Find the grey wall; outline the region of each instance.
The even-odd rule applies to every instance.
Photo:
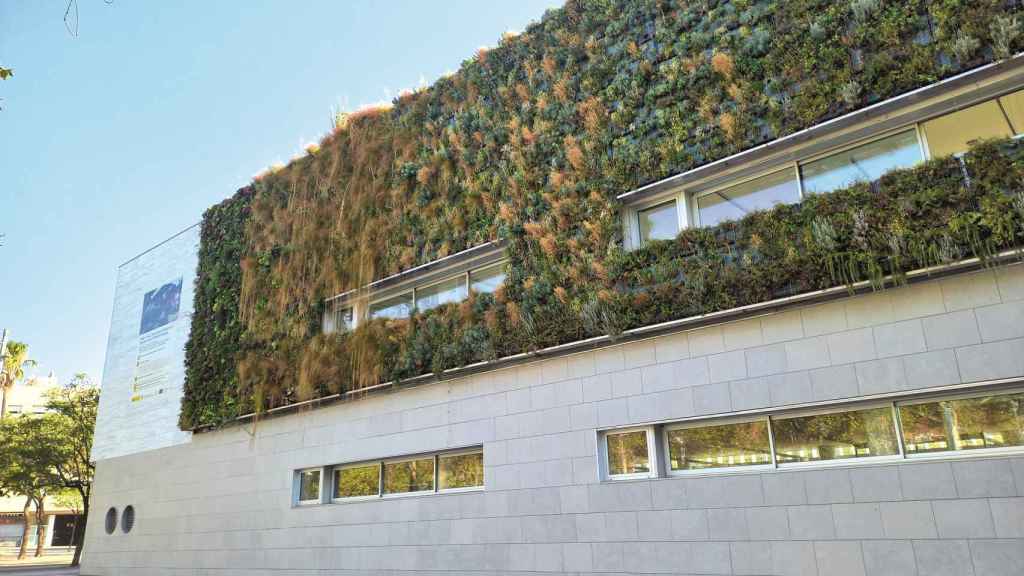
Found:
[[[596,431],[607,427],[1024,376],[1024,267],[1018,266],[929,282],[737,322],[400,391],[193,437],[192,443],[99,461],[83,574],[345,574],[430,572],[487,573],[510,572],[829,575],[1016,575],[1024,573],[1024,455],[969,457],[801,470],[603,483],[597,474]],[[370,459],[483,443],[487,486],[483,492],[398,498],[295,509],[291,507],[292,472],[297,468]],[[135,505],[137,525],[131,534],[106,535],[101,526],[107,507]]]

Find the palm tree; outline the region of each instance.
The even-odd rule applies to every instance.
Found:
[[[0,356],[4,360],[0,368],[0,419],[6,417],[7,407],[7,393],[14,384],[24,378],[24,367],[35,366],[35,361],[28,358],[28,347],[25,343],[14,341],[8,341],[5,351],[0,350]]]

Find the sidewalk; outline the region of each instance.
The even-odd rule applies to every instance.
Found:
[[[17,566],[21,567],[42,566],[67,566],[71,561],[73,557],[73,552],[59,551],[45,554],[38,558],[33,556],[31,552],[28,557],[22,560],[17,559],[16,550],[14,554],[8,554],[6,550],[0,550],[0,567]]]

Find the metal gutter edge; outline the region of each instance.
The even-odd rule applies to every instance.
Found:
[[[369,387],[273,408],[261,414],[251,413],[236,417],[234,423],[241,424],[260,417],[284,415],[305,407],[312,407],[348,401],[366,394],[400,390],[428,383],[450,380],[480,372],[519,365],[548,358],[649,339],[666,334],[689,331],[709,325],[768,315],[796,306],[824,302],[875,290],[869,281],[862,281],[849,286],[840,286],[709,313],[627,330],[618,336],[604,335],[463,366],[446,370],[440,374],[426,374],[399,381],[392,381]],[[978,258],[970,258],[953,263],[914,270],[906,274],[907,283],[912,284],[985,268],[990,265]],[[992,263],[1009,264],[1024,262],[1024,248],[1002,251],[992,258]],[[200,432],[214,429],[211,427],[200,427],[189,431]],[[885,285],[893,284],[893,277],[885,277]]]

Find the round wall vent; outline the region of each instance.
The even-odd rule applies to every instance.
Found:
[[[122,531],[126,534],[132,530],[134,523],[134,509],[132,505],[127,505],[122,513],[121,524]]]
[[[118,513],[116,507],[110,507],[107,512],[105,518],[105,529],[107,534],[113,534],[116,529],[118,520]]]

